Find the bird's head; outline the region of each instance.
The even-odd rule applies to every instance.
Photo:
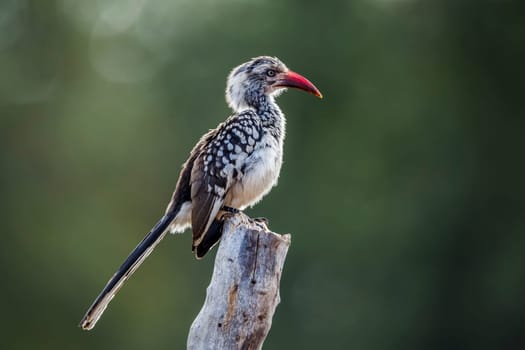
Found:
[[[322,98],[320,91],[308,80],[299,74],[288,69],[285,64],[275,57],[261,56],[253,59],[233,69],[228,78],[226,92],[226,98],[230,107],[236,111],[244,108],[253,107],[257,107],[266,96],[271,100],[287,88],[295,88],[303,90],[316,96]]]

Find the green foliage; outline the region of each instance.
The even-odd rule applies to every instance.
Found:
[[[292,90],[278,100],[288,119],[285,160],[279,186],[249,214],[268,217],[274,231],[294,234],[281,286],[281,302],[265,347],[269,349],[516,349],[524,347],[525,281],[523,96],[525,51],[524,2],[515,1],[372,0],[340,1],[170,1],[166,0],[112,1],[59,0],[54,3],[5,0],[0,3],[0,131],[2,245],[0,249],[3,348],[12,349],[184,349],[188,328],[203,302],[212,267],[214,254],[199,263],[192,258],[189,234],[168,237],[120,293],[93,332],[87,333],[76,327],[86,308],[128,253],[163,213],[182,164],[198,137],[229,114],[222,94],[229,69],[255,55],[275,55],[316,84],[326,97],[322,101]]]

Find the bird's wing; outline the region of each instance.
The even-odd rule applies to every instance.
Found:
[[[192,212],[193,247],[195,247],[199,245],[208,229],[216,217],[223,205],[224,198],[229,186],[228,177],[225,170],[218,168],[215,164],[215,160],[211,160],[209,153],[203,152],[196,160],[192,169],[191,184]]]
[[[239,114],[234,114],[216,128],[203,136],[193,151],[195,155],[190,182],[191,190],[192,214],[193,248],[197,247],[203,240],[205,235],[224,204],[224,199],[228,191],[235,181],[235,165],[237,161],[239,152],[235,149],[236,140],[240,140],[238,134],[239,123],[246,123],[256,115],[250,110]]]

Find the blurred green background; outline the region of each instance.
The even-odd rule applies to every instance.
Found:
[[[2,315],[0,322],[2,349],[183,349],[190,325],[204,300],[216,252],[198,263],[190,252],[190,234],[167,237],[120,293],[93,332],[83,332],[76,326],[86,309],[117,267],[164,211],[184,159],[199,136],[229,115],[223,94],[227,73],[235,66],[257,55],[274,55],[315,83],[326,97],[323,101],[293,90],[278,99],[288,119],[285,161],[278,187],[248,214],[268,217],[273,231],[294,234],[281,285],[281,299],[265,349],[525,349],[525,167],[524,163],[525,3],[521,1],[393,0],[317,1],[66,0],[54,1],[1,0],[0,5],[0,135],[2,243],[0,249]]]

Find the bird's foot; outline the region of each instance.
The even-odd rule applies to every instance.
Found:
[[[267,218],[263,217],[259,217],[255,218],[250,218],[251,221],[264,230],[268,230],[269,221]]]
[[[252,218],[252,220],[258,223],[261,223],[267,226],[269,224],[269,220],[267,218],[263,217],[258,217],[256,218]]]
[[[243,214],[244,217],[249,221],[266,230],[268,229],[269,221],[267,218],[263,217],[254,218],[250,218],[250,217],[245,215],[243,211],[239,209],[227,206],[223,206],[222,205],[221,210],[225,212],[222,216],[223,219],[234,216],[237,214]]]

